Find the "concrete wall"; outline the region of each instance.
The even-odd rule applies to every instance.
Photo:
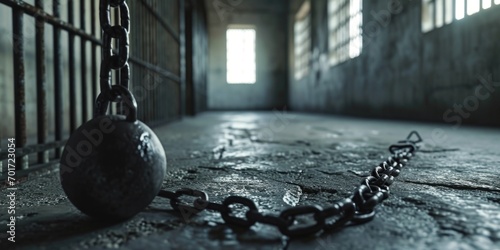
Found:
[[[208,12],[209,44],[208,99],[208,109],[271,109],[275,107],[283,107],[287,101],[287,22],[286,17],[288,1],[278,0],[243,0],[237,1],[215,0],[207,0],[206,4]],[[250,24],[256,26],[256,70],[257,78],[255,84],[227,84],[226,79],[226,30],[229,24]]]
[[[289,103],[292,109],[302,111],[316,111],[332,113],[379,117],[437,121],[455,125],[465,123],[500,125],[500,117],[498,109],[500,105],[500,91],[487,92],[486,88],[480,90],[478,97],[475,92],[481,81],[491,73],[493,81],[500,82],[500,45],[498,41],[500,37],[500,6],[496,6],[427,33],[421,33],[421,1],[399,0],[391,0],[371,1],[363,0],[363,50],[360,56],[335,66],[323,68],[318,65],[319,56],[313,58],[310,63],[312,69],[309,75],[299,80],[294,79],[293,72],[289,72]],[[328,35],[327,0],[312,0],[313,29],[312,34],[312,49],[318,51],[317,55],[328,55]],[[292,0],[289,9],[289,67],[293,68],[294,62],[293,47],[293,18],[303,0]],[[389,21],[379,20],[379,14],[393,12]]]

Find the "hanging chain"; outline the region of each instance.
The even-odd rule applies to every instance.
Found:
[[[239,196],[229,196],[221,204],[210,202],[206,193],[202,191],[186,188],[181,189],[174,192],[163,190],[159,192],[158,196],[170,199],[170,204],[173,209],[179,212],[184,216],[191,216],[206,209],[219,212],[222,218],[228,225],[249,228],[257,222],[277,227],[282,234],[291,238],[312,235],[322,231],[336,230],[348,224],[358,224],[367,222],[375,217],[375,208],[389,197],[389,187],[409,160],[419,148],[418,143],[423,142],[417,131],[412,131],[406,139],[390,146],[389,151],[393,155],[375,167],[371,172],[370,176],[364,179],[351,197],[335,202],[332,206],[324,208],[315,205],[309,206],[299,206],[286,209],[277,216],[273,215],[267,215],[260,213],[255,203],[250,199]],[[230,206],[237,204],[242,205],[248,209],[244,217],[239,217],[232,215],[233,211]],[[315,223],[311,225],[300,225],[296,218],[305,215],[313,215]],[[192,205],[181,203],[180,196],[190,196],[196,198]],[[412,136],[417,138],[412,140]]]
[[[105,114],[110,102],[117,102],[123,100],[127,101],[129,98],[122,98],[124,93],[128,93],[129,81],[130,76],[128,60],[129,58],[129,33],[130,21],[129,10],[125,0],[100,0],[99,12],[99,16],[102,33],[102,56],[100,72],[100,94],[96,101],[95,116]],[[111,8],[119,8],[120,18],[120,25],[111,26],[111,17],[110,19]],[[119,70],[120,74],[120,85],[111,85],[111,70]],[[113,54],[112,43],[113,38],[118,41],[118,45],[117,54]]]

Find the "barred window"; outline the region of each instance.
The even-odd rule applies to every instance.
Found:
[[[308,73],[309,69],[309,62],[311,54],[311,32],[310,1],[306,0],[302,5],[297,13],[295,17],[294,30],[294,39],[295,71],[295,79],[300,79]]]
[[[362,50],[362,0],[329,0],[328,5],[328,10],[329,46],[329,57],[330,65],[335,65],[360,55]]]
[[[500,5],[500,0],[422,0],[422,9],[421,26],[422,32],[427,32],[451,23],[456,20],[460,20],[466,17],[474,14],[486,9],[488,9],[494,5]]]

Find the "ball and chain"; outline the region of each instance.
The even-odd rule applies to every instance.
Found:
[[[169,199],[171,207],[186,218],[206,210],[217,211],[228,225],[247,229],[256,223],[260,223],[275,226],[282,234],[291,238],[307,236],[339,229],[347,225],[369,222],[375,215],[375,208],[389,197],[389,187],[418,149],[422,139],[416,131],[412,131],[405,139],[390,146],[389,150],[392,155],[374,168],[355,190],[351,197],[335,202],[331,206],[323,208],[315,205],[297,206],[283,210],[279,215],[263,214],[252,200],[242,196],[229,196],[220,204],[209,201],[208,195],[203,191],[185,188],[173,192],[160,189],[166,173],[167,161],[163,147],[159,139],[149,127],[137,119],[137,102],[128,88],[130,75],[128,62],[129,54],[129,35],[130,21],[129,10],[125,0],[100,0],[99,14],[102,31],[102,58],[100,72],[100,93],[95,101],[94,118],[85,123],[72,133],[65,146],[60,162],[60,176],[63,189],[71,203],[82,212],[90,216],[105,220],[124,220],[134,216],[150,204],[156,196]],[[123,103],[122,115],[107,114],[108,107],[112,102]],[[120,25],[112,25],[110,16],[111,8],[118,8],[120,15]],[[119,84],[111,85],[111,70],[119,70]],[[297,217],[311,215],[315,223],[301,224]],[[233,206],[246,207],[246,214],[240,217],[236,216]],[[192,204],[182,202],[183,195],[195,198]],[[119,42],[115,55],[111,43],[113,38]]]
[[[102,31],[102,57],[100,71],[100,93],[95,101],[94,118],[85,123],[72,133],[65,146],[60,163],[60,175],[62,187],[68,198],[79,210],[90,216],[106,220],[122,220],[132,217],[149,205],[159,192],[166,172],[167,162],[164,150],[159,139],[149,127],[137,119],[137,104],[135,98],[128,88],[130,75],[128,62],[129,54],[129,32],[130,20],[128,6],[124,0],[100,0],[99,14]],[[123,105],[121,112],[124,115],[106,115],[108,108],[113,101]],[[120,25],[112,25],[110,16],[111,8],[119,8],[120,18]],[[111,70],[120,70],[120,84],[111,85]],[[117,54],[113,54],[112,45],[113,37],[118,43]]]

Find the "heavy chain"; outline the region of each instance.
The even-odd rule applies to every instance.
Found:
[[[102,57],[100,71],[100,93],[96,101],[96,106],[94,116],[102,115],[106,113],[108,106],[110,102],[130,101],[130,98],[123,98],[125,95],[133,97],[128,89],[130,76],[128,60],[129,58],[129,33],[130,21],[129,10],[125,0],[100,0],[99,12],[99,16],[102,33]],[[120,18],[120,25],[111,25],[111,17],[110,19],[111,8],[119,8]],[[111,85],[111,70],[120,70],[120,85]],[[117,54],[113,54],[112,43],[112,37],[118,41]]]
[[[390,146],[389,150],[392,155],[373,169],[370,175],[362,181],[360,186],[355,189],[354,193],[351,197],[335,202],[332,206],[324,208],[315,205],[309,206],[298,206],[286,209],[277,216],[262,214],[254,202],[247,198],[239,196],[229,196],[221,204],[210,202],[205,192],[188,188],[183,188],[174,192],[163,190],[159,192],[158,196],[170,199],[170,204],[173,209],[181,213],[185,218],[207,209],[219,212],[222,218],[228,225],[244,228],[249,228],[257,222],[277,227],[282,234],[292,238],[312,235],[322,231],[329,231],[339,229],[347,224],[358,224],[370,221],[375,215],[375,208],[389,197],[389,187],[409,160],[419,148],[418,143],[423,142],[417,131],[412,131],[406,139]],[[242,205],[248,210],[244,217],[233,216],[232,205]],[[312,215],[315,223],[302,226],[296,218],[305,215]],[[192,205],[181,202],[181,196],[190,196],[196,198]],[[417,138],[412,140],[412,136]]]

